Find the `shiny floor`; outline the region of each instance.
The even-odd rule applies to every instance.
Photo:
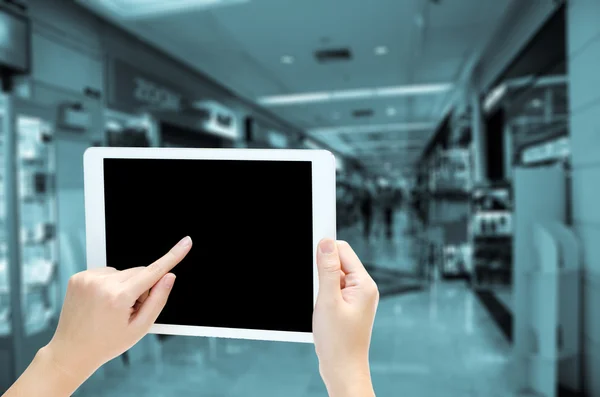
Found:
[[[426,397],[502,397],[515,395],[511,389],[509,352],[510,346],[485,309],[463,281],[435,281],[431,283],[421,283],[420,288],[401,290],[382,297],[375,323],[371,351],[371,367],[374,386],[378,396]],[[183,337],[170,337],[159,343],[151,336],[130,355],[128,365],[119,358],[83,386],[77,395],[93,397],[148,396],[275,397],[326,397],[327,393],[319,376],[317,360],[312,345]],[[403,234],[409,218],[400,212],[395,220],[395,236],[390,242],[381,237],[374,237],[368,242],[361,237],[360,230],[348,230],[338,236],[349,241],[363,258],[387,271],[410,274],[416,267],[409,254],[410,237]]]

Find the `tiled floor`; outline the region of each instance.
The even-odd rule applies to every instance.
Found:
[[[381,300],[374,328],[371,355],[372,374],[377,396],[428,397],[472,397],[476,396],[497,397],[511,396],[509,370],[509,345],[472,292],[461,282],[437,282],[419,290],[386,297]],[[319,375],[313,345],[249,341],[221,340],[187,337],[173,337],[163,341],[162,358],[156,366],[151,359],[143,359],[131,366],[104,374],[84,385],[79,395],[93,397],[147,396],[280,397],[326,397],[326,392]],[[402,245],[411,243],[403,236],[394,243],[372,242],[371,260],[385,263],[386,267],[409,272],[414,266]],[[347,237],[361,256],[366,246],[355,245],[352,238],[355,233],[349,232]],[[404,221],[398,220],[396,228],[402,230]],[[377,257],[377,246],[381,247],[381,257]]]

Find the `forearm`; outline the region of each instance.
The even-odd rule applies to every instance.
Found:
[[[4,397],[67,397],[72,395],[77,389],[92,373],[79,373],[75,374],[60,366],[53,357],[52,352],[46,347],[39,350],[31,364],[13,385],[4,395]]]

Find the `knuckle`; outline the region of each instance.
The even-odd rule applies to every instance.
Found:
[[[350,248],[350,244],[346,241],[344,240],[340,240],[339,239],[338,244],[339,249],[346,249]]]
[[[156,262],[150,266],[146,267],[146,271],[150,274],[150,276],[156,277],[162,274],[164,266],[162,262]]]
[[[108,297],[108,301],[111,307],[120,307],[129,302],[129,294],[127,290],[123,288],[119,288],[107,292]]]
[[[80,273],[77,273],[71,276],[68,281],[68,287],[71,288],[75,288],[79,286],[82,282],[83,275],[80,271]]]
[[[328,258],[324,260],[323,261],[322,265],[324,270],[328,272],[336,272],[340,270],[340,266],[339,261],[334,258]]]
[[[378,297],[379,295],[379,290],[377,285],[375,281],[370,278],[369,277],[369,281],[366,284],[366,289],[369,295],[373,297]]]

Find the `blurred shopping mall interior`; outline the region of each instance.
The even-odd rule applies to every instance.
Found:
[[[600,397],[600,252],[600,57],[600,1],[587,0],[0,0],[0,393],[6,390],[54,333],[69,277],[86,268],[85,229],[82,155],[91,146],[220,148],[325,149],[335,154],[337,171],[337,236],[350,242],[379,286],[380,298],[369,359],[377,396],[435,397],[574,396]],[[326,397],[313,345],[195,337],[148,335],[138,345],[104,366],[77,391],[78,396],[233,396]]]

